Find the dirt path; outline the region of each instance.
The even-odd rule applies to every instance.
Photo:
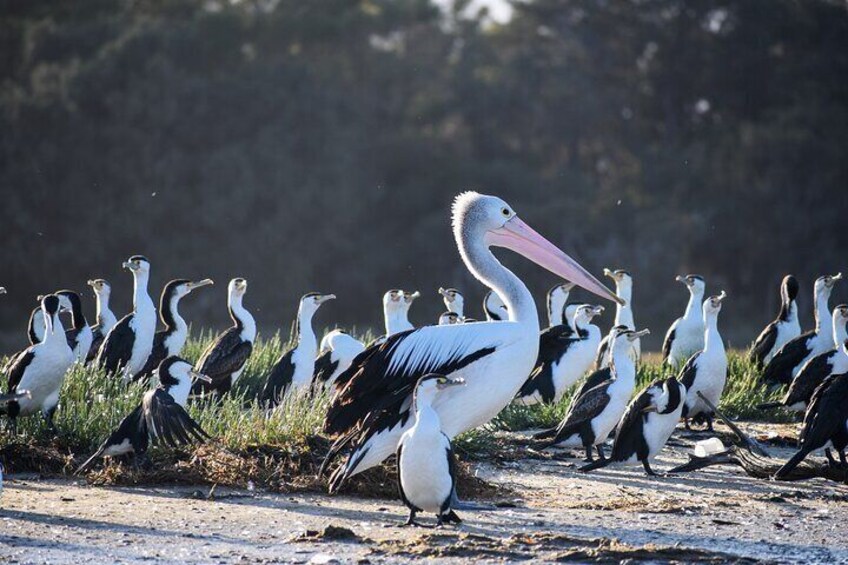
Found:
[[[299,562],[402,563],[414,556],[428,556],[444,563],[529,560],[617,563],[628,558],[667,562],[848,562],[848,488],[819,480],[790,484],[753,480],[732,468],[716,468],[686,476],[647,478],[639,468],[611,468],[583,476],[568,461],[527,459],[515,462],[478,465],[478,474],[491,482],[510,487],[516,495],[515,506],[494,511],[461,513],[466,523],[458,529],[427,530],[394,528],[406,515],[398,501],[312,495],[285,495],[217,489],[213,500],[203,498],[209,490],[180,487],[142,488],[95,488],[79,482],[8,477],[0,504],[0,563],[234,563]],[[685,460],[684,448],[678,447],[668,452],[655,467],[658,471]]]

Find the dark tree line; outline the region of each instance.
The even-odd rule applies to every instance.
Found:
[[[447,15],[428,0],[242,0],[89,0],[81,2],[5,0],[0,10],[0,170],[3,284],[11,293],[0,301],[3,345],[19,345],[34,295],[65,286],[85,291],[85,279],[102,275],[114,282],[116,311],[128,309],[130,275],[119,273],[120,261],[134,252],[151,256],[156,294],[168,278],[212,276],[220,285],[186,299],[186,315],[203,326],[224,324],[223,285],[239,274],[251,280],[247,298],[264,330],[288,326],[301,293],[315,289],[340,296],[319,315],[319,324],[378,326],[380,295],[389,287],[419,288],[426,296],[412,311],[418,324],[434,320],[440,310],[436,287],[460,286],[476,304],[483,291],[462,268],[450,236],[448,209],[453,194],[471,188],[502,195],[534,226],[598,273],[604,267],[631,269],[636,279],[636,319],[654,330],[653,346],[687,299],[673,275],[691,271],[706,275],[710,289],[731,294],[721,325],[733,345],[744,345],[776,311],[778,280],[789,271],[802,279],[804,325],[809,325],[813,277],[847,269],[848,165],[848,11],[843,1],[749,0],[542,0],[515,2],[513,19],[502,26],[465,11],[462,1]],[[540,296],[555,280],[537,268],[501,254]]]

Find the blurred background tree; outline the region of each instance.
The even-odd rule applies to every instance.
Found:
[[[0,9],[0,172],[3,275],[0,342],[8,349],[23,343],[25,320],[37,294],[65,286],[87,292],[85,279],[102,275],[113,283],[118,314],[129,309],[130,277],[118,268],[129,254],[144,253],[153,260],[153,294],[171,277],[213,277],[220,285],[193,296],[183,305],[187,318],[204,327],[225,324],[224,285],[231,276],[246,276],[251,284],[247,300],[264,331],[289,327],[300,294],[309,291],[335,292],[340,298],[319,316],[318,324],[375,327],[381,324],[380,297],[387,287],[419,288],[426,297],[411,312],[416,323],[433,323],[441,310],[437,286],[458,286],[473,303],[468,314],[478,316],[482,288],[464,271],[451,240],[448,207],[455,193],[472,188],[503,196],[534,226],[594,270],[625,267],[634,273],[636,321],[655,330],[648,345],[656,349],[667,326],[683,309],[687,293],[672,280],[677,273],[696,272],[706,276],[711,291],[731,294],[721,328],[734,346],[745,346],[777,310],[779,278],[790,271],[802,281],[802,322],[809,327],[812,278],[848,268],[848,158],[848,8],[843,0],[524,0],[503,4],[509,17],[494,18],[484,2],[413,0],[88,0],[80,2],[5,0]],[[540,297],[556,280],[540,269],[502,254]]]

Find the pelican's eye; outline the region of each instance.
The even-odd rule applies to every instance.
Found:
[[[508,217],[510,216],[510,212],[508,208],[504,207],[501,212],[504,217]]]

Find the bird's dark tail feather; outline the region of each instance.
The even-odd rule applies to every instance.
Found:
[[[532,438],[537,440],[548,439],[553,438],[557,432],[557,428],[551,428],[546,430],[541,431],[533,435]]]
[[[597,469],[606,467],[613,462],[611,458],[607,458],[602,460],[598,459],[584,466],[579,468],[578,471],[584,473],[592,471]]]
[[[788,478],[789,474],[802,462],[809,453],[807,450],[800,450],[775,473],[774,478],[778,480],[782,480]]]
[[[75,471],[75,475],[78,475],[90,468],[97,459],[101,456],[105,449],[105,445],[102,446],[88,459]]]
[[[780,402],[769,402],[765,403],[757,404],[756,408],[760,410],[770,410],[779,408],[784,405]]]

